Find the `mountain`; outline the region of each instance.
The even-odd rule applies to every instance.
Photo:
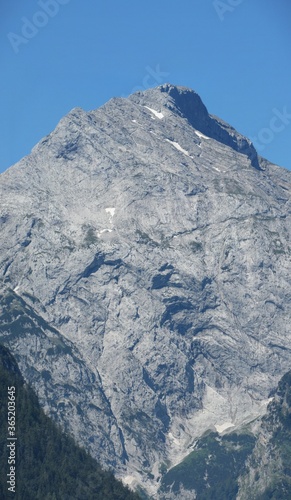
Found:
[[[20,500],[91,500],[138,500],[138,496],[131,492],[115,479],[112,473],[103,471],[93,458],[84,451],[76,446],[72,438],[64,435],[56,425],[51,422],[41,409],[34,393],[24,382],[16,362],[7,349],[0,345],[0,466],[0,495],[2,500],[13,498]],[[10,423],[15,430],[8,431],[7,408],[8,400],[12,401],[11,411],[17,415],[10,415]],[[16,441],[7,441],[11,431],[16,437]]]
[[[238,500],[283,500],[291,498],[291,385],[291,371],[288,371],[280,381],[271,403],[269,404],[267,414],[262,417],[258,429],[255,448],[246,463],[247,468],[245,473],[240,476],[239,483]]]
[[[251,422],[237,431],[220,435],[216,432],[209,432],[197,441],[192,452],[180,463],[166,473],[162,478],[159,494],[160,499],[177,498],[207,500],[213,499],[218,500],[234,499],[241,500],[289,500],[291,495],[291,373],[290,370],[280,381],[269,404],[265,415]]]
[[[210,115],[198,95],[190,89],[166,84],[125,98],[114,98],[97,110],[88,112],[76,108],[64,117],[53,132],[42,140],[29,155],[0,176],[1,222],[0,262],[0,340],[15,356],[23,376],[34,388],[45,411],[104,465],[111,467],[126,484],[140,487],[154,498],[158,498],[162,477],[192,452],[195,444],[207,432],[236,431],[265,413],[272,392],[283,375],[290,369],[291,339],[288,322],[291,307],[290,206],[291,173],[258,156],[252,143],[219,118]]]

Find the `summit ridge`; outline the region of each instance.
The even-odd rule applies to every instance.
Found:
[[[168,84],[164,84],[154,89],[150,89],[144,92],[138,92],[129,98],[136,102],[142,102],[149,99],[162,104],[174,112],[178,113],[190,123],[193,127],[207,136],[233,148],[237,151],[249,156],[255,168],[260,169],[257,153],[253,145],[250,140],[240,134],[232,127],[222,120],[209,114],[199,95],[193,90],[186,87]]]

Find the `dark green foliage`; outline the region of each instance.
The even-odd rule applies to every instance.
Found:
[[[282,481],[281,484],[275,484],[274,486],[268,487],[266,491],[261,495],[257,495],[256,500],[291,500],[291,492],[290,483],[285,482],[287,481]]]
[[[149,497],[145,490],[142,487],[138,486],[136,490],[139,496],[140,500],[152,500],[152,497]]]
[[[136,230],[136,233],[138,237],[138,242],[142,244],[149,244],[152,246],[158,246],[158,243],[153,240],[150,237],[147,233],[143,232],[140,230]]]
[[[280,381],[273,402],[269,405],[267,414],[264,420],[264,424],[268,430],[272,432],[272,437],[270,442],[272,449],[271,457],[275,460],[280,456],[281,465],[272,479],[271,483],[263,494],[257,497],[257,500],[291,500],[291,372],[287,372]]]
[[[84,241],[84,246],[88,248],[89,247],[92,245],[95,245],[98,241],[98,239],[95,233],[95,231],[93,227],[87,226],[86,225],[82,227],[85,229],[86,229],[86,233]]]
[[[78,447],[71,437],[65,435],[43,412],[34,393],[24,382],[14,359],[10,354],[8,350],[0,345],[0,496],[1,500],[13,498],[19,500],[138,500],[138,495],[131,492],[115,479],[112,473],[102,470],[96,461],[84,450]],[[7,446],[7,386],[16,386],[16,409],[17,419],[16,424],[17,446],[16,469],[16,495],[7,491],[7,474],[9,470],[7,462],[9,453]]]
[[[192,252],[193,250],[193,253],[201,252],[203,250],[203,246],[201,242],[193,241],[191,243],[190,241],[190,245]]]
[[[272,391],[273,400],[268,406],[266,414],[262,417],[256,444],[254,451],[249,458],[246,469],[241,476],[241,487],[240,492],[243,494],[242,499],[249,498],[253,500],[291,500],[291,372],[287,372],[281,379],[276,390]]]
[[[207,436],[199,440],[193,452],[189,455],[178,465],[169,471],[162,480],[161,491],[165,492],[171,490],[175,492],[179,495],[180,486],[187,490],[195,490],[199,500],[230,500],[235,499],[238,489],[238,485],[237,480],[242,471],[247,457],[253,449],[255,441],[253,436],[246,434],[238,434],[234,433],[221,437],[216,433],[212,433]]]

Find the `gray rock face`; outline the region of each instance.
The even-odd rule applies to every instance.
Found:
[[[271,403],[268,406],[267,413],[256,422],[257,439],[253,452],[248,458],[246,462],[246,467],[239,479],[239,487],[237,496],[237,500],[257,500],[265,498],[280,499],[290,498],[291,480],[291,471],[290,467],[291,453],[290,445],[291,439],[291,373],[289,370],[280,381]]]
[[[291,359],[290,310],[291,306],[290,209],[291,173],[258,157],[252,143],[219,119],[209,115],[199,96],[191,90],[169,84],[124,98],[115,98],[94,112],[75,109],[62,119],[56,129],[33,149],[31,154],[0,176],[1,222],[0,265],[2,322],[0,339],[16,356],[24,376],[33,385],[45,409],[83,444],[104,464],[113,468],[128,484],[141,483],[155,499],[162,467],[174,465],[187,455],[196,438],[209,428],[220,430],[239,426],[264,412],[270,391],[289,368]]]

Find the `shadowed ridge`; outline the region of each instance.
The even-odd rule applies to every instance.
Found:
[[[151,101],[156,100],[164,105],[174,113],[177,113],[188,121],[191,126],[207,136],[232,148],[236,151],[249,157],[252,165],[256,169],[261,170],[257,153],[251,141],[239,133],[232,127],[221,119],[209,114],[207,109],[200,97],[195,91],[186,87],[172,85],[167,83],[155,88],[142,92],[137,92],[128,98],[135,102],[144,104],[150,98]]]

